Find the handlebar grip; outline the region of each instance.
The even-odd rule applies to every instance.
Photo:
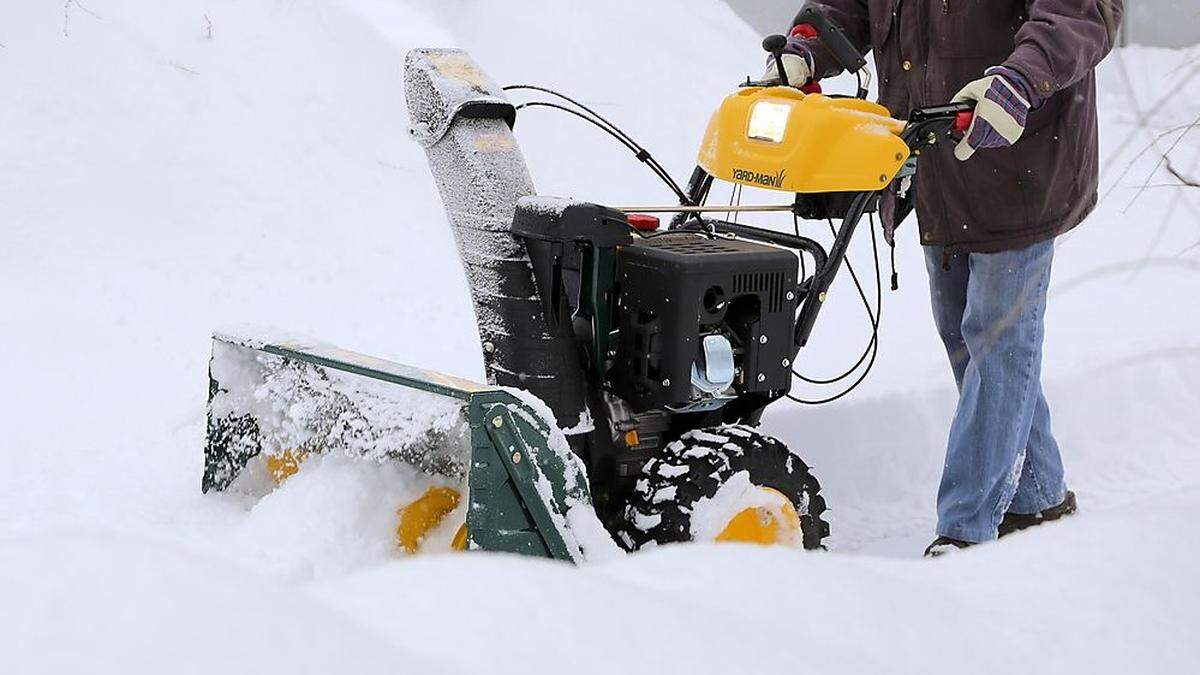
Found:
[[[959,134],[964,135],[968,132],[974,120],[974,111],[965,111],[963,112],[958,112],[955,116],[954,131]]]
[[[847,37],[842,27],[831,21],[821,12],[813,7],[809,6],[800,11],[793,22],[794,25],[809,24],[815,31],[817,36],[841,66],[851,73],[856,72],[866,65],[866,61],[860,52]]]

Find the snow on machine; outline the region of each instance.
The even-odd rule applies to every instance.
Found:
[[[968,105],[955,104],[916,110],[903,122],[864,98],[831,96],[749,81],[722,102],[703,137],[697,167],[685,189],[677,186],[647,151],[594,111],[552,90],[525,85],[501,89],[462,50],[417,49],[405,61],[405,85],[414,138],[425,148],[471,289],[488,383],[482,385],[303,341],[217,334],[212,352],[203,490],[266,494],[315,454],[339,452],[370,462],[403,464],[416,475],[410,495],[397,495],[396,544],[407,552],[460,549],[502,551],[580,561],[612,549],[691,541],[738,541],[818,549],[829,532],[818,482],[799,456],[755,428],[765,407],[790,395],[795,367],[857,226],[895,181],[912,182],[921,148],[967,123]],[[512,130],[519,111],[536,107],[562,109],[599,126],[627,146],[672,188],[680,203],[661,207],[614,207],[537,195]],[[828,250],[813,239],[718,219],[716,214],[775,210],[806,219],[841,220]],[[786,193],[790,203],[768,205],[707,205],[714,180]],[[825,42],[852,72],[866,64],[837,28],[809,15]],[[548,94],[556,99],[514,103],[508,93]],[[912,209],[909,191],[901,189],[897,221]],[[763,44],[777,59],[785,39],[775,35]],[[674,215],[664,229],[653,212]]]

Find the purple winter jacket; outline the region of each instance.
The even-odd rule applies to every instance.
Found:
[[[862,52],[873,50],[879,79],[880,102],[901,119],[914,108],[948,102],[961,88],[993,66],[1002,65],[1019,72],[1036,92],[1039,105],[1029,114],[1024,136],[1011,148],[981,150],[965,163],[953,158],[953,143],[944,141],[922,153],[916,184],[921,243],[977,252],[1012,250],[1064,233],[1082,222],[1097,203],[1098,141],[1094,67],[1112,48],[1123,10],[1123,0],[815,0],[808,2],[840,25]],[[817,77],[830,77],[841,70],[830,53],[814,39],[788,49],[808,49]]]

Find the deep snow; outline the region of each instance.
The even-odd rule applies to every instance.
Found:
[[[198,494],[210,330],[244,322],[279,326],[366,353],[475,378],[482,372],[467,291],[423,152],[408,137],[399,68],[409,47],[455,45],[467,48],[498,81],[555,85],[594,105],[652,148],[676,177],[686,177],[708,114],[733,83],[762,66],[756,36],[717,0],[593,3],[382,0],[90,0],[64,3],[9,0],[0,9],[0,304],[0,462],[0,651],[6,672],[452,671],[827,672],[923,671],[949,663],[976,671],[1187,672],[1200,653],[1191,637],[1200,621],[1195,514],[1200,507],[1200,317],[1200,190],[1174,187],[1154,148],[1168,151],[1180,172],[1200,174],[1200,131],[1177,130],[1200,116],[1200,52],[1126,49],[1101,67],[1102,203],[1090,221],[1059,243],[1048,323],[1047,386],[1072,483],[1084,509],[1077,518],[937,562],[915,560],[933,530],[932,504],[952,397],[951,380],[929,319],[921,258],[911,225],[900,233],[901,292],[885,295],[881,361],[863,389],[843,401],[812,410],[778,405],[764,423],[813,464],[825,488],[834,534],[829,555],[730,547],[677,547],[575,568],[545,562],[481,555],[401,560],[387,550],[393,478],[342,462],[317,462],[261,503]],[[530,110],[517,128],[539,192],[610,203],[662,202],[669,196],[621,149],[577,121]],[[800,368],[825,375],[855,357],[865,338],[865,318],[845,275],[836,287]],[[851,250],[860,271],[868,269],[869,240],[862,235]]]

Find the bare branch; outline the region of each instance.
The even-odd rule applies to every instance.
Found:
[[[1176,168],[1173,164],[1170,157],[1166,157],[1165,169],[1184,186],[1195,188],[1200,188],[1200,180],[1188,177]]]
[[[1194,185],[1184,182],[1176,182],[1172,183],[1160,183],[1144,185],[1145,189],[1183,188],[1194,187]]]
[[[1200,115],[1196,120],[1186,126],[1176,139],[1166,150],[1162,150],[1157,147],[1157,142],[1152,143],[1155,150],[1160,157],[1143,184],[1135,194],[1126,207],[1126,212],[1143,193],[1155,173],[1161,168],[1165,166],[1170,173],[1178,180],[1185,183],[1190,183],[1184,178],[1170,165],[1170,153],[1174,151],[1191,130],[1200,125]]]
[[[103,19],[99,15],[82,4],[77,0],[72,0],[70,1],[83,11],[88,14],[94,18],[99,19]]]
[[[1157,149],[1157,141],[1175,131],[1186,128],[1191,125],[1184,125],[1162,132],[1156,137],[1151,134],[1151,123],[1153,118],[1165,108],[1164,104],[1177,94],[1175,92],[1186,89],[1192,80],[1200,74],[1200,58],[1196,62],[1171,90],[1144,110],[1139,102],[1121,50],[1114,50],[1113,57],[1124,84],[1124,89],[1136,118],[1135,126],[1110,155],[1102,167],[1101,173],[1106,175],[1138,135],[1143,132],[1151,137],[1151,143],[1143,147],[1125,166],[1116,179],[1112,181],[1100,198],[1102,202],[1116,190],[1141,157],[1151,150]]]
[[[214,36],[214,29],[213,24],[210,17],[206,14],[204,15],[205,25],[205,39],[212,40]]]
[[[1137,273],[1147,268],[1193,272],[1200,272],[1200,261],[1180,260],[1179,258],[1159,256],[1113,263],[1097,267],[1083,274],[1059,283],[1053,284],[1049,293],[1052,298],[1075,291],[1079,288],[1101,279],[1131,273]]]
[[[1193,54],[1184,54],[1180,64],[1166,73],[1172,75],[1191,65],[1200,65],[1200,50],[1198,50]]]
[[[63,32],[65,37],[70,37],[70,30],[71,6],[77,7],[82,11],[96,19],[102,20],[102,17],[79,2],[79,0],[66,0],[64,7],[64,13]]]

